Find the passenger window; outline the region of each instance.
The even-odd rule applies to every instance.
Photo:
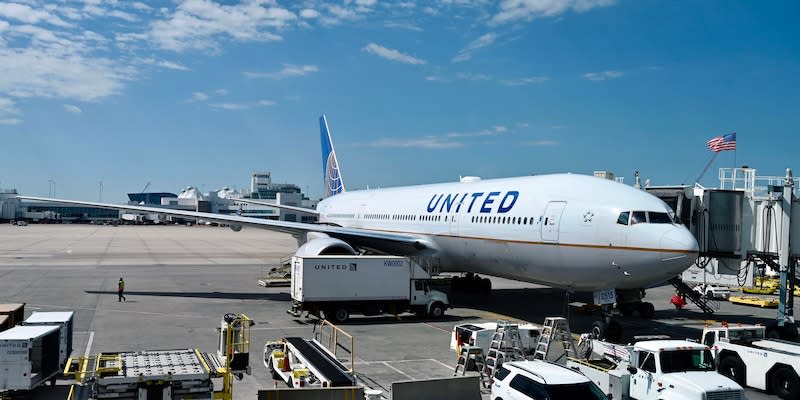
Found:
[[[415,290],[419,291],[423,291],[425,286],[423,281],[419,280],[416,280],[415,283]]]
[[[642,211],[634,211],[632,214],[631,218],[630,225],[632,225],[640,223],[646,223],[646,212]]]
[[[621,212],[618,218],[617,223],[623,225],[628,225],[629,221],[630,212],[626,211],[625,212]]]
[[[504,367],[500,366],[495,373],[494,378],[501,381],[507,377],[510,373],[510,371]]]
[[[532,399],[541,400],[549,399],[547,392],[542,385],[522,375],[516,375],[511,381],[509,385],[510,387]]]

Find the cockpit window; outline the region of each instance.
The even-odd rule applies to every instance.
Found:
[[[623,225],[628,225],[629,220],[630,212],[626,211],[620,213],[618,218],[617,223]]]
[[[647,221],[646,216],[646,212],[644,211],[634,211],[633,210],[630,224],[632,225],[640,223],[646,223]]]
[[[670,215],[666,213],[656,212],[649,212],[649,222],[655,224],[671,224],[674,222]]]

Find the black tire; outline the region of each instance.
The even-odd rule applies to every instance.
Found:
[[[781,339],[781,328],[774,324],[767,327],[766,328],[765,333],[765,337],[769,339]]]
[[[799,335],[797,325],[794,323],[786,323],[782,329],[781,332],[782,339],[793,342],[797,340]]]
[[[342,323],[347,321],[348,320],[350,315],[348,310],[344,308],[337,308],[334,312],[333,317],[334,321],[338,323]]]
[[[435,302],[437,303],[432,304],[430,308],[429,315],[430,317],[435,318],[440,318],[444,316],[445,312],[445,305],[439,302]]]
[[[734,381],[741,386],[745,386],[745,368],[743,363],[735,356],[727,356],[720,361],[718,368],[718,372]]]
[[[800,383],[797,374],[790,367],[781,367],[772,374],[769,384],[772,392],[782,399],[787,400],[795,400],[800,398]]]
[[[645,319],[651,319],[654,317],[655,313],[655,308],[653,304],[649,302],[644,302],[640,304],[639,308],[641,317]]]
[[[459,276],[454,276],[451,280],[451,290],[454,292],[460,292],[462,289],[462,278]]]
[[[590,333],[592,338],[597,339],[604,339],[608,328],[608,325],[603,321],[595,321],[592,326]]]
[[[492,287],[492,283],[490,279],[486,278],[482,278],[479,282],[479,290],[481,294],[487,296],[491,293]]]

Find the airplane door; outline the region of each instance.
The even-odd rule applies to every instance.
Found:
[[[566,202],[562,201],[550,201],[545,209],[544,218],[542,221],[541,232],[543,242],[558,243],[559,239],[559,229],[561,216],[566,205]]]

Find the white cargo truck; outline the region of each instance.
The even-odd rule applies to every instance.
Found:
[[[23,325],[30,326],[34,326],[55,325],[59,326],[59,337],[60,341],[59,348],[59,366],[62,370],[66,365],[67,360],[71,354],[73,349],[73,318],[74,312],[70,311],[68,312],[33,312],[23,323]]]
[[[330,256],[301,257],[297,256],[292,257],[292,278],[291,287],[292,307],[288,312],[296,316],[306,312],[337,322],[346,321],[352,312],[366,315],[397,314],[409,311],[438,318],[442,316],[450,305],[446,294],[430,289],[429,284],[431,277],[422,267],[407,257],[387,256]]]
[[[59,365],[60,329],[59,325],[31,326],[20,325],[0,333],[0,392],[28,391],[33,389],[49,380],[54,378],[61,370]]]
[[[484,355],[488,354],[491,341],[493,336],[497,329],[498,322],[489,322],[485,323],[468,323],[455,325],[451,334],[450,348],[458,356],[461,351],[461,346],[467,345],[480,347]],[[523,353],[527,356],[532,356],[535,352],[536,346],[541,333],[540,328],[535,325],[526,323],[517,325],[522,346]]]
[[[742,385],[767,391],[784,399],[800,399],[800,344],[777,339],[765,339],[766,327],[759,325],[743,325],[731,326],[724,323],[716,326],[707,326],[704,330],[702,338],[704,344],[710,347],[716,359],[719,372]]]
[[[642,400],[744,400],[744,389],[735,382],[717,373],[711,351],[707,346],[692,342],[680,340],[649,340],[637,342],[632,346],[622,346],[596,340],[592,340],[593,351],[603,354],[605,358],[586,360],[569,358],[566,366],[584,374],[606,393],[610,399],[617,400],[635,399]]]

